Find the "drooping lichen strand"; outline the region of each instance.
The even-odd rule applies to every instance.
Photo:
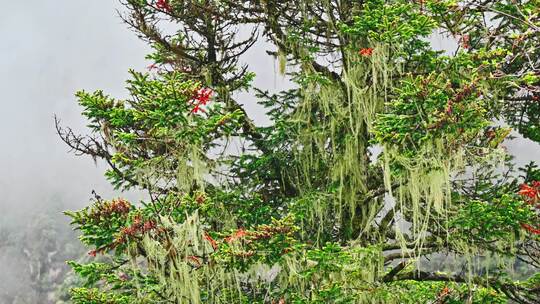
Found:
[[[242,297],[242,292],[240,285],[242,274],[234,270],[226,269],[224,264],[209,262],[210,256],[215,250],[204,238],[204,230],[197,213],[188,216],[182,224],[162,217],[163,229],[167,232],[163,232],[163,242],[148,237],[144,237],[143,246],[148,258],[148,270],[150,275],[159,281],[159,289],[163,292],[169,293],[167,297],[175,300],[175,303],[208,303],[239,302]]]
[[[396,221],[396,228],[397,240],[401,243],[404,251],[410,245],[402,233],[408,234],[408,239],[412,239],[414,248],[421,248],[426,236],[429,226],[439,222],[440,218],[446,218],[446,213],[451,203],[451,172],[456,172],[463,169],[463,152],[458,151],[453,155],[447,154],[442,143],[438,142],[433,146],[429,145],[418,151],[414,158],[407,157],[387,146],[383,150],[383,171],[385,175],[385,184],[392,198],[396,201],[394,207],[410,225],[404,233],[402,228],[403,222]],[[393,185],[398,185],[397,190],[392,190]]]
[[[368,292],[363,292],[377,285],[376,281],[384,274],[384,262],[381,247],[373,246],[364,248],[354,247],[339,249],[334,245],[327,245],[319,249],[304,251],[286,257],[281,270],[278,285],[291,290],[297,290],[302,299],[313,301],[323,301],[323,291],[338,285],[343,294],[347,294],[353,303],[383,303],[384,301],[374,297],[370,297]],[[322,253],[328,254],[330,258],[326,259],[319,259]]]
[[[315,200],[312,210],[319,222],[324,220],[321,216],[332,219],[347,234],[346,238],[351,239],[353,230],[361,231],[367,229],[369,221],[380,207],[380,203],[358,206],[368,190],[366,181],[369,163],[368,145],[370,129],[377,115],[382,109],[387,98],[393,73],[399,69],[390,61],[388,47],[374,43],[375,47],[369,57],[360,55],[355,50],[347,53],[349,64],[342,69],[343,83],[327,79],[318,74],[309,74],[302,91],[302,99],[293,119],[299,123],[298,143],[295,154],[304,178],[299,188],[305,189],[310,193],[314,191],[329,191],[333,196],[329,203],[320,204],[320,200]],[[316,221],[307,224],[319,226]],[[356,214],[359,210],[363,214]]]

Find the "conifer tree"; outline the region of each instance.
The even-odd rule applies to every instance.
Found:
[[[100,91],[76,93],[91,134],[79,135],[57,123],[58,134],[75,152],[104,160],[110,166],[105,176],[119,189],[142,189],[148,193],[148,200],[138,203],[119,198],[97,199],[83,210],[68,213],[95,263],[69,263],[86,281],[71,291],[73,303],[506,303],[539,303],[540,170],[534,163],[517,169],[502,145],[512,129],[539,143],[540,83],[539,75],[540,3],[536,0],[525,1],[377,0],[361,1],[339,0],[258,1],[208,0],[125,0],[123,20],[152,46],[150,72],[133,72],[126,85],[131,97],[121,101]],[[281,73],[297,84],[294,89],[273,93],[253,87],[254,75],[241,59],[259,38],[273,45],[261,58],[278,59]],[[241,106],[252,100],[238,100],[240,91],[248,91],[266,110],[272,126],[259,127]],[[453,52],[436,51],[429,40],[436,34],[457,42]],[[240,153],[232,152],[231,145],[241,145]]]

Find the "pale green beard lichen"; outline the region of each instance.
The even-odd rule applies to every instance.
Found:
[[[429,225],[437,224],[440,217],[446,218],[446,213],[451,203],[451,173],[463,169],[463,151],[448,154],[442,142],[438,141],[433,145],[427,145],[418,150],[414,158],[407,157],[387,145],[383,150],[383,168],[385,184],[389,193],[395,200],[394,209],[404,216],[411,226],[407,233],[410,239],[414,240],[414,244],[407,244],[400,228],[400,223],[396,221],[396,237],[401,243],[404,250],[412,245],[416,248],[421,248]],[[400,169],[391,169],[396,166]],[[391,189],[397,185],[396,190]]]
[[[161,142],[161,149],[165,152],[163,156],[157,155],[138,164],[137,169],[132,173],[133,177],[139,184],[144,185],[149,189],[175,187],[179,193],[186,193],[195,188],[203,192],[206,183],[205,178],[209,172],[210,162],[201,144],[197,142],[188,142],[176,133],[187,132],[183,129],[168,129],[165,134],[160,134],[157,136],[163,138]],[[194,128],[193,118],[192,115],[187,115],[187,128]]]
[[[205,303],[221,303],[226,300],[236,303],[243,296],[239,286],[240,274],[236,271],[227,270],[224,265],[217,263],[211,263],[207,260],[214,249],[203,237],[205,233],[197,213],[188,216],[183,223],[178,224],[166,218],[161,218],[162,226],[165,231],[161,234],[165,241],[158,241],[146,236],[143,242],[143,247],[148,257],[148,270],[150,275],[159,281],[160,292],[166,293],[167,298],[174,299],[175,303],[187,303],[194,304],[203,303],[203,298]],[[223,293],[233,289],[232,293]]]
[[[376,282],[384,272],[384,261],[381,248],[376,246],[364,247],[346,247],[341,251],[331,260],[326,262],[313,260],[310,252],[304,250],[292,255],[286,256],[280,275],[277,279],[277,285],[286,290],[293,290],[304,299],[311,301],[322,301],[321,292],[336,285],[342,290],[342,293],[347,295],[352,299],[353,303],[382,303],[384,302],[372,296],[369,290],[377,286]],[[318,268],[325,267],[328,262],[333,266],[330,270],[324,270]]]
[[[301,88],[302,98],[293,120],[299,123],[298,143],[295,152],[304,180],[299,181],[299,189],[306,189],[304,194],[316,192],[328,192],[334,196],[329,203],[321,204],[321,200],[315,200],[313,205],[311,219],[317,218],[317,222],[307,223],[311,226],[320,227],[319,223],[328,217],[338,226],[350,225],[362,231],[368,229],[369,222],[380,208],[380,203],[359,205],[367,193],[367,175],[369,163],[368,144],[369,134],[377,113],[382,112],[391,84],[392,74],[398,71],[397,65],[390,62],[389,48],[381,44],[374,43],[373,53],[369,57],[360,55],[355,50],[347,53],[349,64],[342,69],[343,84],[326,79],[309,81]],[[321,75],[313,74],[316,78]],[[327,184],[320,184],[323,180]],[[357,215],[358,210],[363,213]]]
[[[163,228],[172,230],[171,234],[166,231],[163,237],[167,240],[163,242],[156,241],[147,236],[144,239],[143,245],[148,257],[148,263],[149,273],[158,280],[163,291],[168,293],[167,297],[178,303],[185,301],[196,304],[201,303],[200,294],[199,278],[198,273],[194,271],[193,261],[187,257],[203,254],[208,250],[200,240],[202,231],[201,227],[199,226],[197,213],[195,215],[187,217],[186,221],[181,224],[175,224],[166,218],[162,218]]]
[[[284,76],[286,72],[287,62],[286,54],[280,50],[277,55],[279,67],[279,74],[283,76]]]

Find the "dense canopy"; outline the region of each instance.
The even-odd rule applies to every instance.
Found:
[[[91,133],[79,136],[56,121],[59,135],[75,152],[105,161],[110,166],[105,175],[118,190],[141,189],[148,193],[146,202],[129,202],[121,198],[97,198],[84,210],[68,212],[91,257],[69,263],[82,280],[70,291],[73,303],[507,303],[540,303],[540,169],[533,163],[518,169],[503,144],[512,133],[540,143],[540,2],[536,0],[513,1],[385,0],[280,0],[124,0],[123,20],[155,50],[147,58],[153,62],[148,71],[132,71],[126,87],[131,97],[119,100],[101,91],[76,93]],[[278,60],[279,72],[295,84],[294,88],[274,93],[253,86],[256,75],[243,62],[243,55],[259,41],[268,41],[269,49],[259,55],[262,60]],[[271,125],[261,127],[242,106],[256,101],[264,108]],[[445,39],[453,46],[443,51],[433,48],[433,39]]]

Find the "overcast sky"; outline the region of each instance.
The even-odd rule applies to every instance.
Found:
[[[0,206],[4,212],[0,214],[0,219],[21,214],[30,208],[39,210],[46,207],[59,197],[63,198],[67,205],[75,207],[85,205],[91,196],[90,192],[94,189],[105,197],[117,196],[103,177],[104,167],[96,167],[91,159],[68,154],[68,150],[55,133],[52,115],[57,114],[65,124],[84,132],[85,123],[80,115],[80,110],[73,95],[78,89],[90,90],[101,89],[115,97],[125,97],[124,82],[128,77],[128,68],[144,70],[149,63],[143,59],[149,48],[135,36],[119,18],[116,9],[120,8],[116,0],[37,0],[15,1],[0,0],[0,68],[0,99],[2,115],[0,126],[2,133],[0,144]],[[265,54],[262,43],[248,53],[246,59],[257,74],[256,85],[272,89],[283,87],[285,81],[279,76],[275,76],[275,62]],[[516,140],[510,146],[510,152],[517,154],[520,164],[533,159],[540,160],[540,149],[524,140]],[[249,111],[261,120],[260,109],[254,106],[252,101],[246,100]],[[434,42],[437,47],[445,46],[439,41]]]
[[[89,90],[102,89],[114,96],[125,96],[124,83],[129,68],[143,69],[148,64],[143,60],[148,48],[131,33],[116,15],[116,1],[98,0],[48,0],[14,1],[0,0],[0,68],[0,99],[2,115],[0,122],[3,137],[0,142],[0,206],[9,213],[16,214],[30,206],[41,208],[54,197],[62,196],[70,206],[79,206],[87,203],[92,189],[105,194],[112,194],[111,189],[103,178],[103,168],[97,168],[91,159],[67,154],[68,150],[55,133],[53,115],[57,114],[65,124],[82,131],[85,124],[73,94],[79,89]]]

